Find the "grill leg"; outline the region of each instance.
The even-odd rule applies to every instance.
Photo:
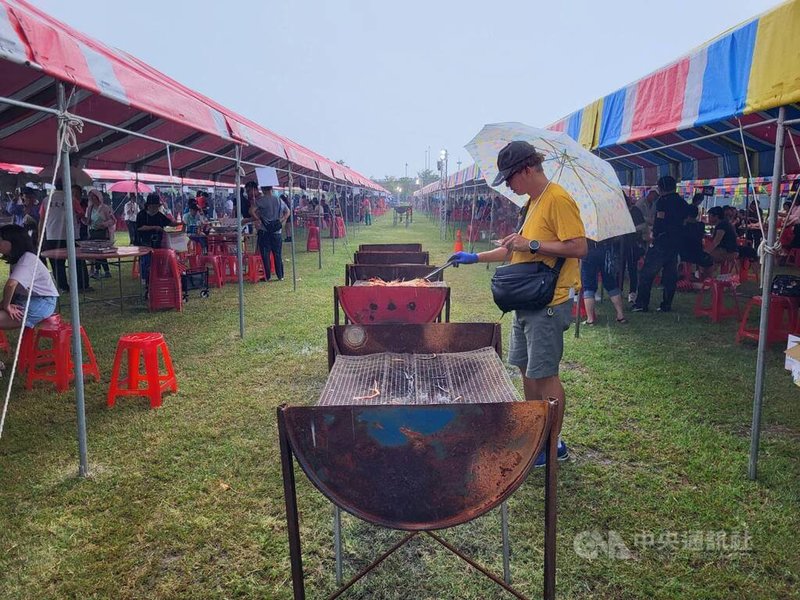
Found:
[[[342,586],[342,553],[341,530],[341,509],[337,506],[333,504],[333,530],[335,559],[335,566],[336,582],[338,586]]]
[[[547,440],[545,484],[545,533],[544,564],[544,600],[555,600],[556,568],[556,531],[557,505],[556,501],[558,468],[557,459],[557,449],[558,437],[556,421],[556,416],[558,412],[558,400],[550,399],[550,409],[552,416]]]
[[[501,505],[501,526],[502,536],[503,558],[503,566],[504,580],[507,584],[511,585],[510,562],[510,544],[508,526],[508,509],[507,502],[503,502]]]
[[[294,600],[305,600],[305,594],[297,503],[292,450],[288,438],[282,410],[283,407],[278,407],[278,423],[282,470],[287,520],[287,525]]]

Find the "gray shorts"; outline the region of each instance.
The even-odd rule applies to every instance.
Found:
[[[534,379],[557,376],[559,372],[559,364],[563,355],[564,333],[569,327],[572,319],[571,315],[572,301],[567,301],[558,305],[534,311],[515,311],[513,319],[509,355],[510,364],[524,369],[526,377]]]

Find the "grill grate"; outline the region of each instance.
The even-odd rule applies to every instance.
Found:
[[[364,287],[432,287],[447,287],[448,284],[444,281],[429,281],[423,284],[412,286],[385,286],[375,285],[369,280],[356,280],[351,282],[351,286]]]
[[[484,348],[479,350],[458,353],[436,354],[413,354],[381,353],[362,356],[339,355],[330,373],[318,404],[322,406],[380,404],[397,404],[420,405],[462,403],[510,402],[522,400],[494,348]],[[374,392],[377,383],[378,395]]]

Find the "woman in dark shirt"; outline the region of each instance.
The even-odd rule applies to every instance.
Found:
[[[159,193],[150,193],[147,197],[145,208],[137,214],[136,225],[139,245],[160,249],[163,237],[164,227],[175,224],[169,217],[160,211],[161,201]],[[150,254],[140,258],[140,274],[146,286],[149,282]]]
[[[715,264],[719,264],[736,257],[737,245],[737,236],[734,227],[729,223],[725,217],[725,213],[722,207],[713,207],[708,212],[709,224],[714,227],[714,232],[713,237],[708,246],[707,251],[713,259]]]
[[[702,222],[698,221],[698,208],[695,204],[688,207],[688,215],[683,227],[679,252],[681,261],[694,264],[706,268],[713,264],[713,260],[710,255],[703,250],[703,242],[705,235],[705,226]]]

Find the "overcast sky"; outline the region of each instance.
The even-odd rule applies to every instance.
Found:
[[[440,148],[449,149],[451,173],[458,162],[472,163],[463,147],[485,123],[515,120],[542,127],[673,60],[729,28],[777,4],[776,0],[673,0],[669,3],[640,0],[566,0],[559,2],[516,0],[437,2],[414,0],[337,0],[313,2],[306,0],[139,0],[132,2],[101,0],[31,0],[35,4],[57,18],[110,45],[128,51],[163,72],[249,118],[332,159],[341,159],[366,176],[404,175],[406,162],[411,176],[424,167],[426,148],[431,147],[433,169]]]

